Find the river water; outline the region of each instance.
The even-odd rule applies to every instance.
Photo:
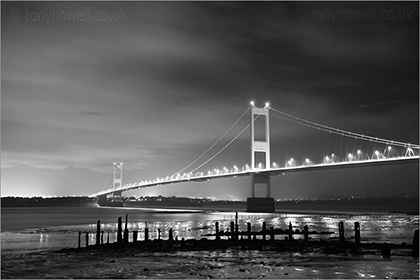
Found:
[[[97,219],[101,221],[101,228],[105,233],[105,241],[109,237],[111,243],[116,239],[117,221],[120,216],[125,223],[125,215],[128,214],[128,221],[127,225],[129,230],[139,230],[139,240],[144,239],[144,229],[147,223],[150,238],[157,238],[157,230],[161,230],[163,239],[168,238],[168,229],[173,228],[175,237],[184,238],[200,238],[207,234],[215,233],[215,222],[218,221],[220,225],[220,230],[229,230],[230,222],[235,220],[235,212],[208,212],[188,210],[174,210],[142,208],[86,207],[33,207],[31,208],[2,208],[1,215],[1,247],[2,253],[13,252],[26,252],[49,249],[70,248],[76,248],[78,243],[78,232],[91,232],[89,241],[92,245],[95,241],[95,236]],[[335,233],[331,235],[311,236],[315,239],[324,238],[336,238],[338,234],[338,223],[343,220],[345,228],[345,235],[346,239],[352,239],[354,222],[359,222],[361,227],[361,236],[362,242],[386,242],[399,244],[403,242],[411,245],[414,230],[419,227],[419,216],[403,214],[360,214],[356,213],[344,215],[301,214],[283,214],[277,213],[271,214],[238,212],[239,231],[246,231],[246,223],[251,222],[253,230],[261,230],[263,221],[267,223],[267,228],[271,227],[287,229],[290,221],[295,229],[303,230],[304,225],[308,225],[310,231],[330,231]],[[276,238],[284,238],[284,236],[276,236]],[[85,244],[84,237],[81,244]]]

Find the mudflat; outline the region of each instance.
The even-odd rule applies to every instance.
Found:
[[[392,245],[392,254],[384,257],[380,249],[381,244],[363,244],[359,250],[351,252],[351,246],[342,246],[334,242],[313,242],[306,246],[297,241],[294,246],[285,246],[278,242],[276,244],[262,243],[251,245],[243,245],[239,242],[228,247],[211,249],[213,243],[204,241],[209,248],[189,247],[189,242],[196,244],[200,241],[192,241],[186,240],[183,249],[180,241],[172,243],[171,247],[160,246],[158,250],[153,249],[145,249],[141,244],[136,246],[119,246],[115,243],[100,247],[90,246],[86,248],[40,251],[21,254],[11,253],[2,253],[2,278],[30,278],[34,279],[59,278],[88,278],[107,279],[124,278],[128,279],[139,278],[180,278],[185,279],[208,278],[268,278],[272,279],[285,278],[295,279],[320,278],[401,278],[409,279],[418,278],[419,273],[418,259],[411,256],[410,245]]]

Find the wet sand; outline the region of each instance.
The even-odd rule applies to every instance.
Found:
[[[57,278],[90,278],[107,279],[124,278],[128,279],[139,278],[179,278],[183,279],[210,278],[232,278],[236,279],[253,278],[288,279],[329,278],[333,279],[342,278],[391,278],[418,279],[419,275],[418,258],[411,257],[411,251],[408,247],[393,249],[391,257],[382,257],[380,251],[373,249],[367,250],[363,253],[352,254],[347,250],[343,250],[326,252],[324,246],[313,246],[309,249],[298,252],[294,250],[271,250],[267,247],[261,246],[258,250],[236,246],[225,249],[186,250],[178,249],[155,251],[149,251],[133,246],[122,247],[112,246],[97,248],[93,246],[79,249],[65,249],[57,251],[42,251],[23,254],[9,253],[2,253],[2,267],[1,278],[31,278],[36,279]]]
[[[300,246],[299,240],[296,247],[278,249],[268,246],[243,246],[234,244],[225,248],[217,248],[211,245],[206,247],[192,248],[186,246],[182,250],[179,243],[175,244],[171,250],[167,247],[157,250],[146,250],[137,246],[97,248],[93,246],[79,249],[48,250],[27,252],[7,251],[1,251],[1,278],[38,279],[82,278],[111,279],[121,278],[130,279],[138,278],[145,279],[153,278],[168,279],[177,278],[186,279],[209,278],[224,278],[243,279],[247,278],[292,279],[319,278],[323,279],[352,278],[385,278],[419,279],[419,268],[418,259],[411,256],[410,246],[395,245],[392,249],[391,257],[382,257],[379,246],[364,247],[363,252],[351,252],[351,246],[341,250],[335,244],[336,240],[329,240],[328,245],[315,242],[310,246]],[[180,208],[174,211],[184,211]]]

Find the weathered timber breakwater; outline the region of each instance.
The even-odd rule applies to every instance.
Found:
[[[139,231],[134,230],[130,232],[127,227],[128,221],[128,214],[125,218],[125,229],[123,230],[122,218],[118,217],[117,242],[110,243],[110,233],[101,231],[101,223],[98,219],[96,233],[88,232],[79,232],[77,249],[62,249],[79,251],[92,250],[121,250],[132,249],[149,252],[195,251],[219,249],[223,250],[230,249],[288,252],[309,253],[313,252],[329,254],[345,253],[356,254],[379,254],[385,257],[390,257],[394,249],[405,256],[410,255],[416,258],[419,256],[419,229],[414,230],[412,245],[404,243],[399,244],[367,242],[362,242],[361,230],[359,221],[354,223],[354,236],[350,239],[345,239],[343,222],[338,223],[338,238],[330,237],[336,232],[324,232],[310,231],[306,224],[302,230],[297,229],[293,230],[291,222],[288,229],[280,229],[272,227],[267,229],[266,222],[262,222],[261,231],[251,231],[251,223],[247,223],[247,231],[238,231],[238,220],[236,215],[236,219],[230,223],[230,229],[223,231],[219,231],[219,223],[215,222],[215,233],[203,235],[202,239],[178,239],[174,234],[173,229],[169,229],[167,240],[161,239],[161,229],[158,229],[157,239],[149,239],[149,230],[146,223],[143,234],[144,239],[139,241]],[[327,236],[315,241],[310,235]],[[89,244],[91,235],[95,235],[95,244]],[[82,243],[82,236],[86,240]]]

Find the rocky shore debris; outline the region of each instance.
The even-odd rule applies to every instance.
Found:
[[[119,248],[134,248],[145,251],[158,251],[162,252],[179,251],[194,251],[218,249],[224,250],[229,249],[252,250],[287,252],[313,252],[329,254],[343,253],[346,254],[369,254],[376,253],[385,258],[390,257],[393,250],[403,250],[408,251],[414,258],[418,258],[419,254],[419,229],[414,230],[413,243],[409,245],[405,243],[398,244],[380,243],[362,243],[360,231],[361,229],[359,221],[354,223],[354,235],[349,239],[354,239],[354,242],[345,238],[344,231],[344,221],[338,222],[338,238],[330,237],[336,232],[328,231],[310,231],[308,225],[304,226],[303,230],[295,229],[290,221],[288,229],[275,228],[272,226],[268,229],[265,221],[263,222],[259,231],[251,231],[252,225],[248,222],[246,231],[239,231],[238,220],[238,216],[236,212],[235,221],[230,222],[230,228],[225,231],[219,229],[219,222],[215,222],[215,233],[203,235],[201,239],[187,239],[183,238],[179,240],[177,235],[174,239],[172,227],[168,231],[168,239],[164,241],[161,237],[161,229],[158,229],[158,235],[157,239],[149,239],[149,230],[146,221],[144,231],[144,240],[138,240],[138,231],[134,230],[131,233],[133,242],[129,242],[128,215],[125,218],[125,230],[122,229],[122,218],[118,217],[117,242],[110,243],[108,231],[107,236],[107,243],[104,243],[104,231],[101,231],[101,225],[100,220],[97,221],[96,240],[96,244],[89,244],[89,235],[94,233],[85,232],[86,244],[85,248],[81,246],[81,241],[82,231],[78,235],[78,249],[62,249],[65,250],[87,250],[93,248],[103,250]],[[314,240],[309,235],[326,236],[330,236],[325,239]],[[280,239],[279,236],[285,236]]]

